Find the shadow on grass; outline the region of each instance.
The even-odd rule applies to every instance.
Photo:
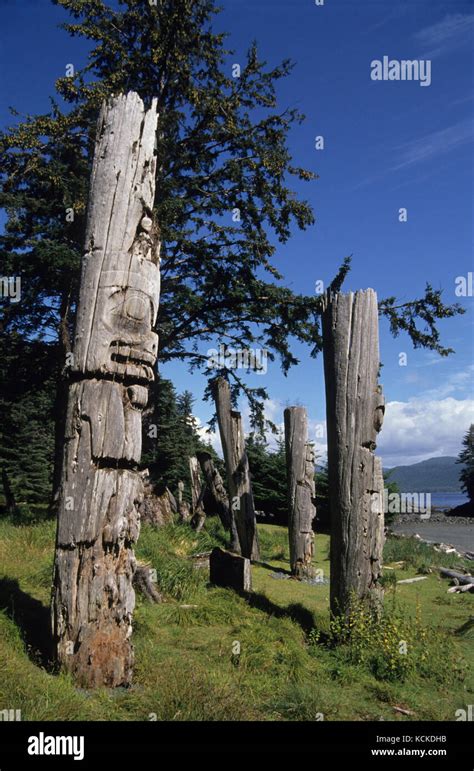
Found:
[[[300,603],[293,603],[286,606],[282,607],[274,603],[264,594],[253,592],[244,596],[250,606],[264,612],[277,618],[289,618],[299,625],[307,635],[315,626],[315,622],[313,613]]]
[[[267,570],[269,570],[275,573],[279,573],[287,575],[291,575],[291,571],[284,568],[274,566],[266,562],[255,561],[252,564]]]
[[[5,610],[7,615],[19,628],[27,650],[27,654],[34,663],[52,672],[54,668],[53,663],[53,649],[50,625],[50,611],[42,603],[21,590],[17,580],[4,577],[0,579],[0,608]]]

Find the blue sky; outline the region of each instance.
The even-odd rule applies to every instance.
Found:
[[[474,417],[473,370],[474,336],[473,297],[455,297],[456,278],[474,270],[472,256],[473,229],[474,3],[455,0],[361,1],[325,0],[321,7],[311,0],[221,0],[224,9],[215,26],[230,33],[229,45],[235,49],[232,61],[243,64],[245,51],[253,38],[270,65],[289,56],[296,65],[291,77],[279,88],[280,105],[298,107],[308,119],[292,131],[289,145],[296,163],[318,172],[320,180],[297,188],[313,204],[317,224],[278,248],[275,262],[296,292],[312,293],[317,280],[330,281],[345,254],[353,254],[353,268],[345,289],[375,288],[380,298],[395,294],[402,301],[422,296],[426,280],[443,289],[445,301],[460,301],[467,309],[466,315],[441,323],[442,343],[457,350],[447,361],[430,352],[414,351],[407,337],[391,338],[385,321],[381,322],[382,381],[388,405],[379,447],[386,465],[415,462],[428,457],[459,453],[461,437]],[[30,114],[46,110],[56,77],[63,75],[67,62],[81,68],[87,58],[87,46],[56,27],[66,14],[45,0],[0,0],[2,27],[0,58],[1,84],[0,122],[10,124],[8,105]],[[267,386],[272,398],[267,406],[269,416],[280,424],[284,405],[296,403],[307,405],[317,449],[323,454],[325,410],[321,360],[313,361],[304,347],[296,346],[300,363],[285,379],[274,362],[263,376],[249,376],[249,383]],[[423,86],[417,81],[371,81],[371,61],[384,58],[431,60],[431,85]],[[210,416],[210,407],[200,400],[206,381],[195,373],[191,379],[183,365],[173,364],[162,369],[180,391],[186,387],[196,395],[196,414],[204,424]],[[324,150],[315,150],[315,136],[324,136]],[[407,208],[407,222],[399,222],[399,208]],[[407,366],[399,366],[399,353],[407,353]]]

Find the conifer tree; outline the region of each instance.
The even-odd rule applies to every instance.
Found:
[[[468,496],[471,502],[474,501],[474,424],[471,424],[463,440],[463,446],[464,448],[459,455],[457,462],[463,465],[459,478],[462,484],[462,489]]]
[[[23,117],[12,111],[17,124],[0,135],[0,205],[7,210],[7,225],[0,239],[0,254],[6,275],[22,276],[22,303],[3,303],[0,326],[8,336],[17,331],[25,339],[45,340],[54,354],[51,368],[57,385],[56,471],[59,463],[65,396],[65,375],[78,290],[88,184],[97,114],[102,100],[112,94],[133,89],[147,102],[157,96],[160,114],[157,141],[157,190],[154,215],[162,241],[162,283],[158,323],[161,363],[178,359],[207,372],[208,358],[206,347],[218,340],[221,344],[267,349],[270,362],[277,357],[284,372],[297,362],[292,341],[306,342],[315,356],[322,346],[319,330],[320,297],[297,295],[282,283],[283,277],[272,263],[277,243],[286,244],[294,227],[304,229],[315,221],[310,205],[295,194],[293,182],[315,180],[315,172],[294,165],[287,145],[290,128],[303,119],[298,111],[277,104],[278,81],[292,74],[289,60],[270,68],[260,59],[256,44],[251,45],[246,56],[237,66],[226,47],[225,35],[212,30],[217,8],[213,0],[119,0],[114,4],[100,0],[52,0],[71,14],[64,29],[90,42],[91,50],[86,67],[58,80],[55,87],[66,108],[53,99],[49,114]],[[393,335],[406,330],[414,343],[447,354],[440,342],[436,321],[462,311],[458,306],[444,306],[440,293],[427,284],[425,295],[413,302],[398,303],[394,296],[380,302],[380,312],[388,317]],[[234,391],[248,394],[255,420],[262,423],[265,388],[250,389],[236,371],[230,371]],[[336,290],[342,285],[351,263],[346,259],[331,286]]]

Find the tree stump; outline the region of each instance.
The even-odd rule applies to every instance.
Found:
[[[381,428],[384,414],[384,400],[378,378],[380,365],[379,348],[377,295],[372,289],[346,294],[330,294],[326,295],[322,321],[327,420],[329,489],[331,514],[331,575],[330,594],[331,610],[333,614],[347,613],[352,596],[373,600],[376,607],[382,601],[383,593],[379,580],[381,574],[384,533],[383,492],[384,487],[381,460],[374,455],[377,435]]]
[[[210,582],[218,586],[233,588],[237,591],[242,591],[246,592],[251,591],[251,571],[250,560],[234,553],[215,547],[211,552],[209,561],[210,571]]]
[[[224,454],[231,509],[234,514],[241,550],[242,556],[255,560],[259,560],[259,550],[255,511],[248,460],[246,451],[241,417],[240,413],[231,409],[230,387],[228,382],[223,378],[217,378],[215,385],[215,393],[216,407],[221,440]]]
[[[218,515],[225,530],[229,531],[231,540],[230,550],[236,553],[240,553],[240,545],[234,516],[230,506],[228,496],[221,476],[219,472],[215,467],[211,455],[206,451],[201,451],[196,454],[206,483],[206,495],[204,499],[204,504],[206,508],[206,500],[210,500],[211,512]]]
[[[151,218],[155,189],[155,140],[157,125],[156,100],[147,111],[138,95],[132,92],[104,103],[99,118],[90,187],[85,243],[69,391],[63,464],[59,498],[52,609],[53,631],[58,661],[83,687],[127,685],[131,682],[133,659],[131,636],[135,596],[132,584],[136,564],[133,548],[139,533],[139,506],[143,497],[143,483],[138,468],[141,454],[142,412],[146,406],[157,353],[158,337],[152,330],[157,317],[160,284],[158,235]]]
[[[288,521],[291,573],[299,578],[312,576],[311,564],[314,552],[314,536],[312,528],[312,522],[317,511],[314,504],[315,494],[314,469],[314,453],[313,446],[308,443],[308,430],[306,409],[302,407],[288,407],[284,412],[288,497]]]
[[[164,600],[157,587],[156,582],[154,577],[156,572],[149,564],[137,564],[133,579],[133,585],[135,589],[141,593],[146,600],[153,603],[160,603]]]

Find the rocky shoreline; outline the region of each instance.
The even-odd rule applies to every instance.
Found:
[[[457,525],[474,525],[474,517],[470,516],[461,516],[442,509],[433,509],[430,514],[429,517],[423,514],[411,513],[399,514],[392,520],[391,524],[394,525],[419,522],[440,523],[456,526]]]
[[[405,514],[399,515],[391,522],[387,524],[387,531],[396,537],[414,537],[425,543],[429,544],[439,551],[450,553],[472,560],[474,559],[474,517],[460,516],[438,509],[434,509],[428,518],[419,514]]]

